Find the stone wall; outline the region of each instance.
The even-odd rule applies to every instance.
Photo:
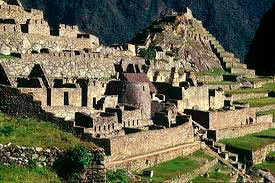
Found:
[[[219,140],[227,138],[235,138],[258,132],[272,128],[272,123],[268,123],[266,122],[264,123],[259,123],[250,125],[246,125],[242,126],[229,128],[219,129],[215,131],[216,133],[216,140]]]
[[[81,92],[81,88],[52,88],[51,91],[51,106],[56,107],[61,106],[65,106],[64,103],[65,92],[66,93],[68,93],[68,100],[69,104],[68,105],[77,107],[81,107],[81,98],[82,94]]]
[[[139,156],[139,155],[151,153],[183,144],[190,143],[194,142],[194,135],[191,121],[187,123],[177,127],[158,130],[154,130],[144,131],[138,133],[130,134],[125,136],[115,137],[110,139],[110,144],[111,154],[112,160],[119,160],[130,157],[135,156]]]
[[[209,102],[208,87],[203,86],[199,86],[197,87],[191,87],[185,90],[186,89],[182,88],[182,100],[176,101],[178,102],[177,106],[178,104],[179,111],[183,112],[185,108],[186,109],[192,109],[192,108],[205,111],[209,110]]]
[[[210,109],[220,109],[224,107],[224,99],[225,101],[224,91],[222,90],[209,90],[209,105]]]
[[[28,33],[31,34],[40,34],[48,36],[50,36],[50,28],[47,22],[42,19],[38,20],[30,20],[29,24],[28,25]]]
[[[257,116],[257,117],[256,120],[257,118],[257,123],[273,123],[273,114],[268,114],[270,115],[265,115]]]
[[[275,152],[275,143],[268,145],[262,148],[252,152],[252,158],[253,164],[258,164],[263,163],[266,159],[267,155],[272,152]]]
[[[29,147],[21,146],[9,143],[10,144],[0,144],[0,161],[2,164],[7,166],[16,164],[20,166],[33,166],[34,162],[39,167],[47,166],[48,167],[52,167],[56,159],[57,159],[66,152],[57,148],[53,148],[49,149],[38,147]],[[102,183],[106,181],[106,174],[104,161],[102,151],[100,150],[95,150],[91,152],[93,157],[90,168],[86,169],[83,176],[81,176],[80,182],[85,182]],[[85,177],[85,179],[83,178],[81,177]]]
[[[241,100],[249,99],[254,98],[259,98],[268,97],[268,93],[247,93],[243,94],[233,94],[232,96],[234,101]]]
[[[243,108],[245,109],[232,110],[216,112],[210,112],[209,117],[209,121],[210,125],[209,128],[212,129],[221,129],[225,128],[236,127],[245,125],[249,123],[256,123],[256,110],[252,108]]]
[[[154,153],[146,154],[121,160],[114,160],[107,158],[105,163],[107,169],[116,169],[123,168],[132,171],[139,171],[156,165],[176,158],[180,156],[186,156],[200,149],[200,144],[196,142],[195,143],[191,143],[177,146],[173,147],[160,151],[158,151]]]
[[[31,12],[29,12],[25,11],[23,7],[12,5],[0,5],[0,12],[1,10],[0,18],[3,19],[15,19],[16,23],[18,23],[22,24],[26,23],[27,19],[43,19],[43,12],[38,10],[31,9]]]

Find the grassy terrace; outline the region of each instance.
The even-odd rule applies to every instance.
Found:
[[[234,148],[247,150],[252,151],[254,151],[263,147],[270,144],[275,143],[275,129],[270,129],[261,132],[247,135],[242,137],[230,139],[226,139],[219,141],[224,144],[225,144]]]
[[[266,115],[273,114],[274,118],[275,116],[275,109],[270,110],[261,112],[257,112],[257,116]]]
[[[217,81],[215,82],[205,82],[206,85],[234,85],[239,83],[228,81]]]
[[[209,76],[218,77],[224,74],[228,74],[227,72],[220,68],[214,68],[211,70],[198,72],[197,74],[200,76]]]
[[[191,172],[203,165],[205,159],[206,160],[213,160],[214,158],[206,154],[202,151],[199,150],[188,156],[184,157],[179,157],[173,160],[165,162],[154,167],[147,169],[148,170],[152,170],[154,171],[154,175],[152,179],[152,183],[158,183],[175,178],[181,175],[186,173]]]
[[[224,92],[227,94],[239,94],[254,93],[266,93],[270,91],[275,91],[275,82],[273,83],[268,83],[263,85],[263,87],[259,88],[252,88],[242,89],[230,90]]]
[[[229,175],[232,170],[228,167],[220,163],[218,163],[211,169],[210,169],[209,173],[209,177],[199,176],[193,179],[192,182],[195,183],[216,183],[214,182],[225,183],[230,182],[231,177]]]
[[[12,166],[7,167],[5,166],[0,165],[0,182],[7,183],[39,183],[37,182],[44,183],[61,183],[61,180],[58,178],[56,173],[55,172],[45,168],[28,168]]]
[[[251,99],[247,99],[234,102],[237,103],[249,103],[250,107],[261,107],[269,105],[271,105],[275,104],[275,98],[273,97],[263,97],[265,98]]]
[[[262,77],[258,76],[260,77],[250,78],[245,78],[251,82],[257,83],[258,82],[263,82],[273,80],[273,77],[271,76],[266,76]]]
[[[74,136],[70,133],[65,132],[57,128],[54,124],[47,122],[38,121],[33,119],[19,119],[7,116],[0,112],[0,144],[13,143],[19,145],[33,147],[41,147],[46,148],[57,147],[61,149],[68,149],[73,147],[77,145],[83,145],[90,149],[95,148],[94,144],[82,141]]]
[[[0,55],[0,59],[14,59],[16,57],[10,56],[8,54],[8,56],[1,54]]]

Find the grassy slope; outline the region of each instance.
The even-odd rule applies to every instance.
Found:
[[[275,143],[275,129],[270,129],[261,132],[247,135],[242,137],[230,139],[225,139],[220,141],[221,143],[240,149],[249,150],[249,151],[253,150],[253,151],[261,148],[269,144],[274,143]]]
[[[214,158],[206,154],[202,151],[197,151],[192,154],[188,156],[184,157],[179,157],[173,160],[165,162],[154,167],[148,169],[148,170],[152,170],[154,171],[154,175],[152,179],[153,183],[163,182],[163,181],[171,179],[183,174],[190,172],[198,168],[203,165],[204,160],[213,160]]]
[[[209,177],[199,176],[193,179],[192,182],[195,183],[212,183],[216,182],[223,183],[229,182],[231,177],[230,177],[229,173],[231,172],[231,169],[222,164],[218,163],[209,171]],[[220,172],[217,171],[217,169],[220,169]]]
[[[254,93],[267,93],[269,91],[275,91],[275,83],[268,83],[264,85],[262,86],[264,87],[258,88],[252,88],[244,89],[240,89],[225,91],[225,93],[230,94],[239,94]]]
[[[4,144],[7,143],[14,143],[18,145],[36,147],[41,147],[46,148],[57,147],[61,149],[68,149],[80,144],[92,149],[92,148],[96,148],[94,144],[82,141],[74,136],[70,133],[65,132],[55,127],[55,125],[51,123],[47,122],[38,121],[31,119],[18,119],[4,115],[4,114],[0,113],[0,129],[10,126],[14,130],[9,136],[0,135],[0,143]]]
[[[59,178],[57,177],[56,173],[48,169],[44,168],[28,168],[12,166],[7,167],[3,166],[0,165],[0,182],[7,183],[54,183],[59,183],[61,182]]]
[[[249,103],[250,107],[261,107],[269,105],[271,105],[275,104],[275,98],[273,97],[263,97],[265,98],[251,99],[242,100],[235,102],[238,103]]]
[[[0,54],[0,59],[13,59],[16,58],[12,56],[8,56]]]

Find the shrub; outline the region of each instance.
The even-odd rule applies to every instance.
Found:
[[[127,183],[129,182],[128,179],[127,171],[123,169],[119,169],[115,171],[111,171],[107,172],[107,183]]]
[[[55,168],[59,176],[66,179],[70,178],[71,176],[76,177],[78,174],[79,176],[81,172],[90,165],[92,160],[92,156],[90,152],[85,147],[81,146],[76,146],[76,147],[67,151],[62,157],[58,158],[54,164],[54,168]]]
[[[0,128],[0,136],[9,136],[13,131],[13,127],[11,126],[5,126],[2,128]]]
[[[154,60],[156,56],[156,52],[154,48],[150,47],[147,49],[141,49],[140,52],[140,56],[148,60]]]

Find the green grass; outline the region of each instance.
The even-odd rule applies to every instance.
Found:
[[[260,88],[250,88],[242,89],[230,90],[224,92],[227,94],[240,94],[255,93],[268,93],[270,91],[275,91],[275,82],[273,83],[269,83],[265,84]]]
[[[3,183],[61,183],[61,180],[58,178],[56,173],[46,168],[30,168],[18,167],[14,165],[8,167],[0,165],[0,182]]]
[[[214,82],[205,82],[206,85],[232,85],[237,84],[239,83],[228,81],[216,81]]]
[[[261,148],[273,143],[275,143],[275,129],[270,129],[261,132],[247,135],[242,137],[230,139],[226,139],[219,141],[222,143],[234,148],[247,150],[252,151],[254,151]]]
[[[16,57],[10,56],[8,54],[8,56],[1,54],[0,55],[0,59],[14,59]]]
[[[188,156],[184,157],[179,157],[173,160],[162,163],[154,167],[145,170],[152,170],[154,171],[154,175],[152,179],[152,183],[158,183],[163,182],[167,180],[171,180],[171,179],[186,173],[193,171],[203,165],[204,160],[213,160],[214,158],[210,156],[205,154],[204,152],[199,150]]]
[[[65,132],[59,129],[53,124],[49,122],[38,121],[33,119],[17,119],[13,117],[9,117],[1,113],[0,114],[0,132],[6,129],[12,129],[11,133],[7,136],[0,133],[0,144],[13,143],[19,145],[30,147],[39,147],[46,148],[57,147],[61,149],[67,149],[75,147],[77,145],[83,145],[90,149],[95,148],[94,144],[88,142],[84,142],[74,136],[70,133]]]
[[[219,182],[220,183],[224,183],[229,182],[231,177],[230,177],[229,173],[231,172],[231,169],[224,165],[220,163],[217,163],[209,172],[209,177],[199,176],[193,179],[192,182],[195,183],[215,183]],[[220,172],[217,171],[217,169],[220,169]]]
[[[271,109],[271,110],[261,112],[257,112],[257,116],[267,115],[272,114],[273,114],[274,118],[275,116],[275,109]]]
[[[269,171],[274,175],[275,175],[275,162],[264,162],[264,163],[256,165],[253,167],[260,169],[265,169]]]
[[[273,80],[273,77],[271,76],[263,76],[261,77],[260,75],[259,77],[251,78],[245,78],[251,82],[255,83],[259,82],[263,82]]]
[[[197,74],[200,76],[209,76],[218,77],[222,75],[228,73],[221,68],[214,68],[211,70],[198,72]]]
[[[264,98],[252,99],[248,99],[236,101],[235,103],[249,103],[250,107],[261,107],[275,104],[275,98],[273,97],[262,97]]]

